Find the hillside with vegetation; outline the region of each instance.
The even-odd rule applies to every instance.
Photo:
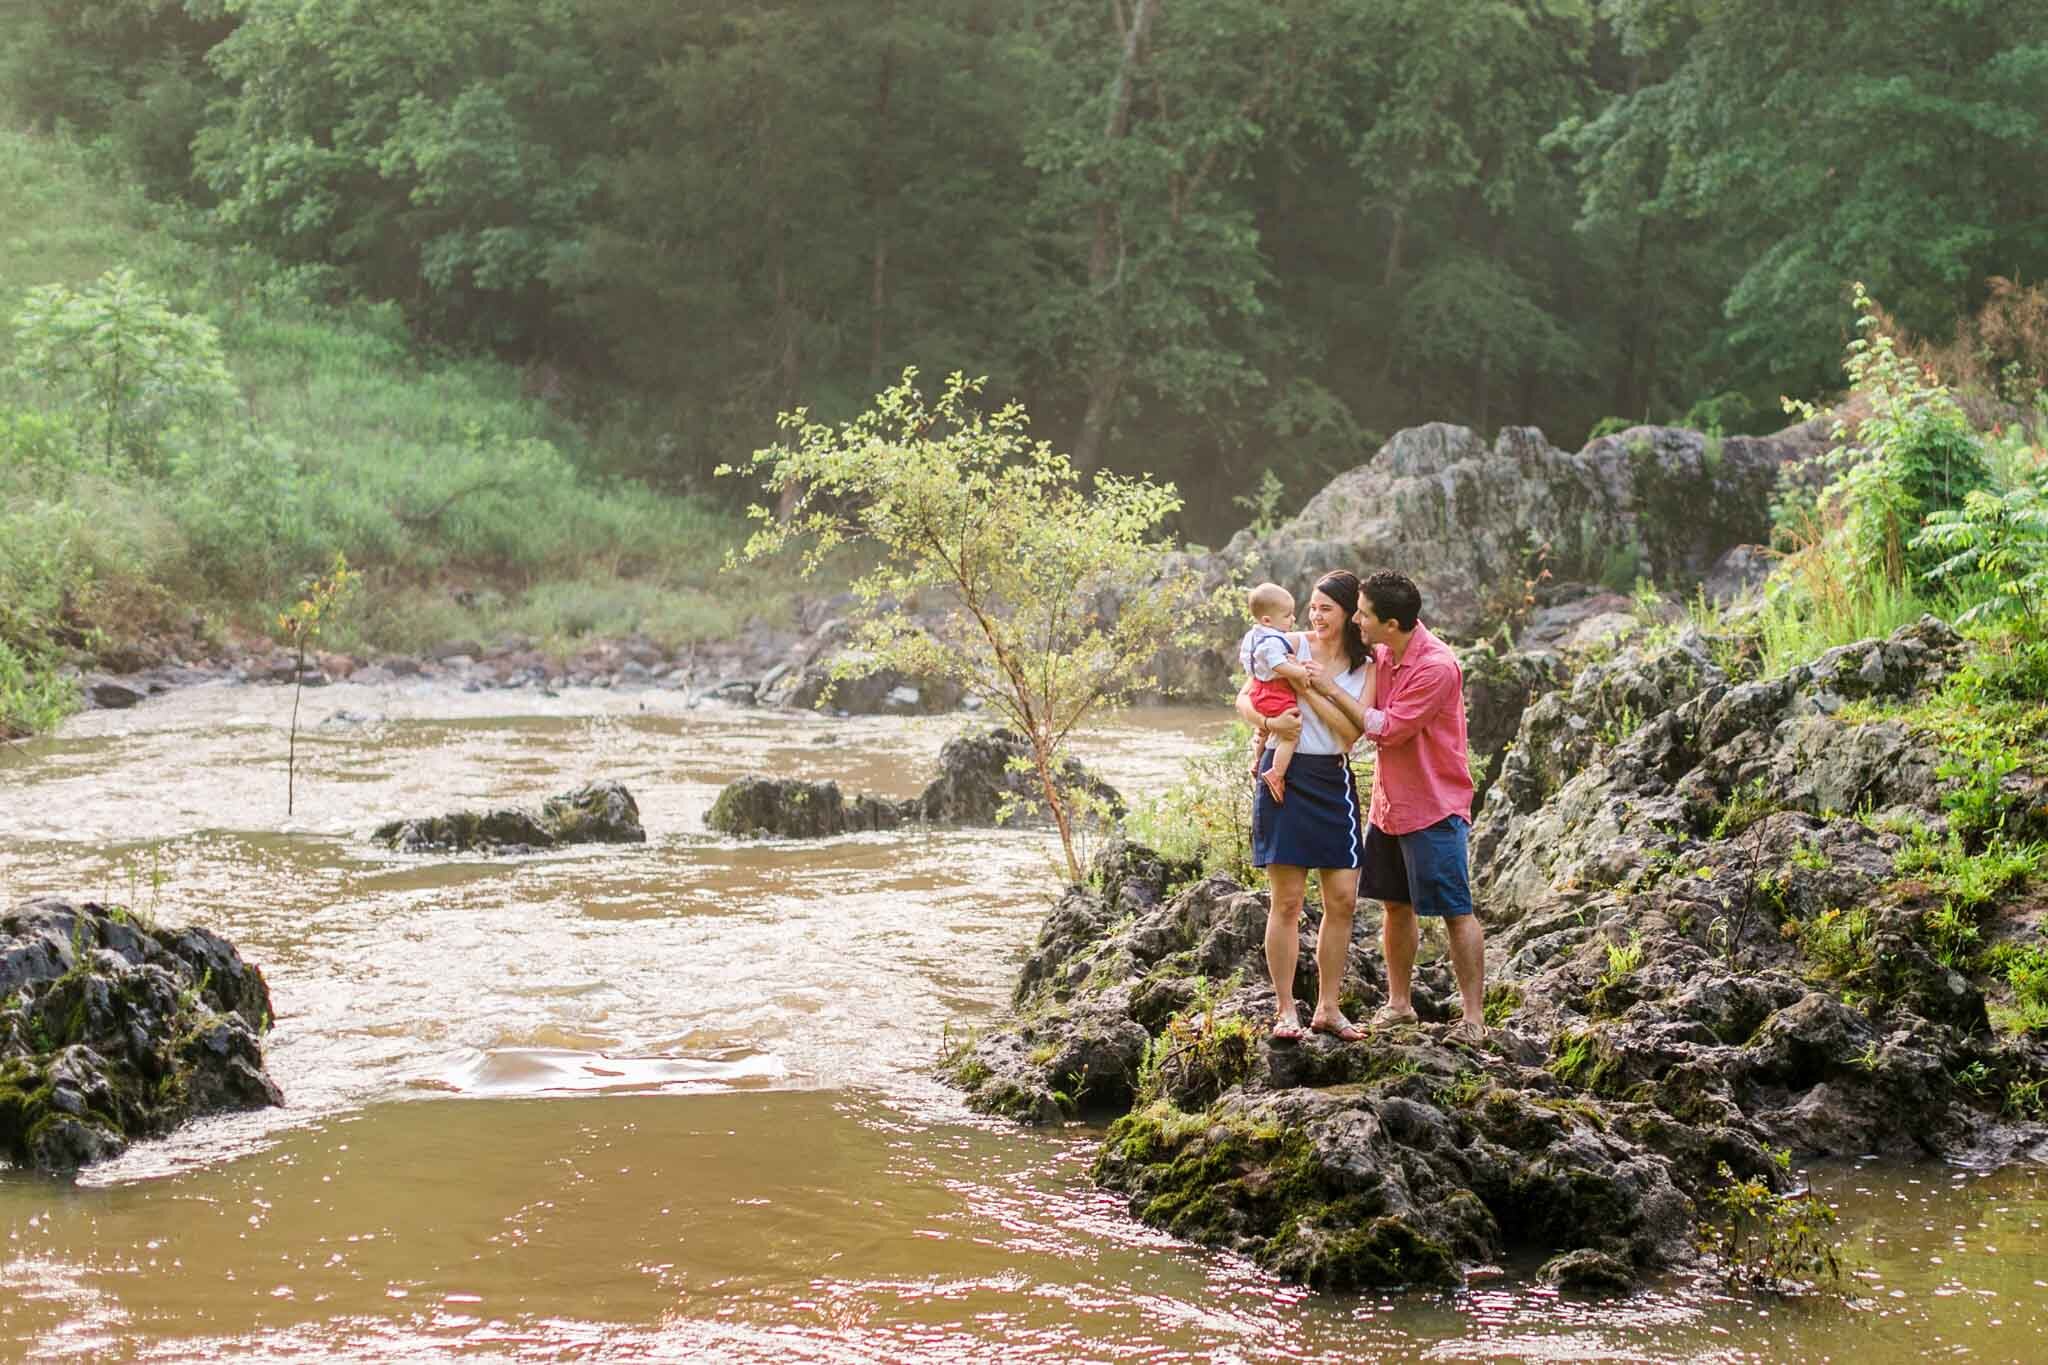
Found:
[[[78,702],[75,687],[55,673],[66,662],[124,667],[213,656],[267,632],[308,576],[343,555],[366,575],[366,591],[328,629],[328,647],[414,651],[450,640],[516,634],[560,650],[585,637],[643,633],[667,646],[729,635],[764,607],[735,601],[717,571],[740,522],[704,500],[605,475],[589,429],[557,411],[507,362],[451,352],[415,335],[394,303],[327,303],[293,271],[253,251],[225,246],[189,208],[156,203],[109,177],[103,158],[75,138],[0,129],[0,180],[10,188],[0,294],[13,325],[0,328],[0,734],[45,728]]]

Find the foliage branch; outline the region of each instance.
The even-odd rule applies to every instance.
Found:
[[[797,549],[802,576],[819,577],[842,551],[874,555],[876,564],[850,583],[859,605],[855,637],[834,668],[842,676],[885,668],[953,683],[979,698],[1027,739],[1045,804],[1061,837],[1069,877],[1082,879],[1075,848],[1074,799],[1059,779],[1065,752],[1075,729],[1146,686],[1154,653],[1169,643],[1192,643],[1203,600],[1191,570],[1163,567],[1169,547],[1158,539],[1160,524],[1182,505],[1172,485],[1101,473],[1086,488],[1069,458],[1029,435],[1027,413],[1014,402],[989,413],[975,405],[984,381],[952,373],[935,399],[921,393],[909,368],[863,415],[839,424],[814,423],[802,409],[779,416],[788,441],[754,453],[750,467],[770,493],[796,492],[785,519],[758,505],[749,510],[760,524],[734,561],[759,564]]]

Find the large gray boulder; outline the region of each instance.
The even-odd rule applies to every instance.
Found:
[[[1468,640],[1493,633],[1522,601],[1527,583],[1542,568],[1559,580],[1630,586],[1639,575],[1649,577],[1682,595],[1715,571],[1731,547],[1769,539],[1769,506],[1781,465],[1811,458],[1807,445],[1774,437],[1711,437],[1678,428],[1642,426],[1594,440],[1575,453],[1552,447],[1535,427],[1505,427],[1490,446],[1468,427],[1436,423],[1399,431],[1365,463],[1339,476],[1309,500],[1298,515],[1266,536],[1241,530],[1221,550],[1193,558],[1208,588],[1271,579],[1304,599],[1321,573],[1341,567],[1362,574],[1393,568],[1414,578],[1423,592],[1425,620],[1441,635]],[[1234,623],[1202,647],[1164,649],[1155,660],[1163,695],[1206,697],[1234,684],[1237,669],[1232,646],[1240,629]]]
[[[226,940],[202,928],[166,929],[122,909],[42,897],[0,915],[0,1155],[19,1166],[58,1173],[115,1155],[137,1139],[161,1135],[198,1114],[281,1105],[283,1096],[265,1069],[259,1040],[273,1018],[264,977]]]
[[[1245,565],[1251,579],[1270,578],[1303,592],[1327,568],[1398,569],[1418,581],[1431,624],[1452,635],[1475,635],[1493,626],[1488,597],[1525,576],[1542,546],[1554,576],[1592,580],[1641,574],[1669,584],[1701,580],[1729,547],[1768,538],[1769,506],[1780,466],[1797,455],[1772,437],[1711,438],[1683,429],[1643,426],[1594,440],[1575,453],[1554,448],[1532,427],[1505,427],[1490,448],[1470,428],[1437,423],[1398,432],[1369,462],[1333,480],[1291,521],[1263,539],[1241,531],[1218,556],[1223,565]]]

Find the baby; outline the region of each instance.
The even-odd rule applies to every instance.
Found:
[[[1260,715],[1270,717],[1299,711],[1294,682],[1307,683],[1309,675],[1300,662],[1307,644],[1290,635],[1295,624],[1295,603],[1290,593],[1270,581],[1253,588],[1248,595],[1248,609],[1255,623],[1240,643],[1240,662],[1253,679],[1248,697]],[[1263,779],[1276,804],[1284,801],[1285,774],[1297,747],[1295,738],[1279,741],[1270,767],[1261,775],[1258,764],[1265,736],[1255,734],[1251,754],[1253,777]]]

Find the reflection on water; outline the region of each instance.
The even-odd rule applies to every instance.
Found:
[[[958,719],[849,721],[682,709],[671,694],[474,695],[336,688],[308,696],[298,818],[283,822],[279,692],[216,688],[77,720],[62,737],[0,750],[0,902],[47,891],[117,900],[225,931],[268,973],[279,1016],[266,1046],[289,1109],[206,1120],[92,1171],[79,1186],[0,1175],[0,1355],[143,1359],[245,1354],[371,1360],[459,1351],[489,1358],[659,1360],[719,1353],[757,1360],[1154,1359],[1907,1359],[1965,1348],[1981,1359],[2031,1359],[2048,1320],[2048,1195],[2038,1175],[1841,1169],[1815,1173],[1854,1231],[1855,1302],[1736,1303],[1688,1282],[1611,1305],[1495,1281],[1453,1295],[1344,1298],[1303,1294],[1228,1256],[1194,1250],[1137,1224],[1086,1179],[1094,1132],[1028,1132],[972,1119],[927,1073],[942,1036],[999,1010],[1050,894],[1051,838],[1032,832],[903,831],[802,844],[737,844],[704,834],[701,815],[725,780],[745,772],[803,775],[899,796],[916,790]],[[640,800],[650,845],[513,859],[407,860],[371,848],[360,835],[383,817],[489,802],[529,802],[595,775],[623,779]],[[1129,793],[1162,783],[1217,717],[1143,712],[1088,738],[1083,755]]]

